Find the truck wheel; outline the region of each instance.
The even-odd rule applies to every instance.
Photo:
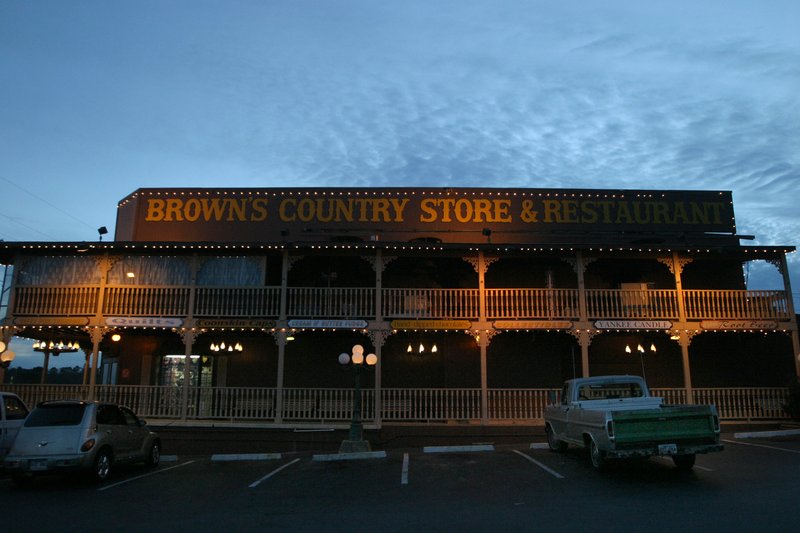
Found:
[[[593,438],[590,442],[590,457],[593,468],[598,471],[602,471],[606,469],[607,465],[607,460],[605,456],[605,453],[598,448]]]
[[[687,471],[692,469],[695,463],[696,455],[694,454],[682,454],[680,455],[673,455],[672,457],[673,461],[678,469],[683,471]]]
[[[546,431],[548,446],[550,450],[559,453],[563,453],[567,448],[567,443],[560,440],[556,437],[551,427],[548,424],[546,427]]]

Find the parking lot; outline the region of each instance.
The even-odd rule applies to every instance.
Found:
[[[540,443],[494,446],[486,444],[448,449],[415,448],[390,450],[381,458],[329,462],[328,456],[310,453],[230,456],[168,456],[154,471],[141,467],[122,467],[102,486],[61,478],[40,479],[32,488],[16,488],[8,477],[0,479],[5,531],[147,530],[186,529],[205,531],[270,529],[300,531],[446,531],[612,530],[786,530],[794,530],[800,515],[795,497],[800,487],[800,437],[738,439],[731,434],[725,436],[725,452],[698,457],[697,465],[691,473],[678,473],[670,460],[661,458],[616,465],[607,473],[594,472],[584,452],[571,449],[563,455],[550,452]]]

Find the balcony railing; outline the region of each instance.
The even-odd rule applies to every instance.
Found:
[[[354,318],[375,317],[375,288],[324,288],[302,287],[289,287],[288,292],[288,303],[287,314],[292,317],[315,318]]]
[[[198,287],[196,290],[194,312],[195,317],[247,317],[251,318],[278,317],[280,306],[280,287]]]
[[[529,319],[533,318],[546,319],[577,319],[579,315],[579,293],[577,289],[545,289],[524,288],[520,289],[486,289],[486,315],[488,319]]]
[[[388,288],[382,291],[383,301],[382,316],[390,318],[431,318],[454,319],[476,319],[480,316],[479,303],[480,294],[478,289],[410,289]]]
[[[99,291],[99,286],[38,286],[36,287],[18,287],[15,291],[12,313],[21,316],[91,316],[96,315]]]
[[[592,319],[627,319],[631,318],[662,319],[670,319],[674,320],[679,319],[677,295],[677,290],[646,290],[642,291],[630,290],[600,289],[587,289],[586,292],[588,317]]]
[[[684,290],[684,297],[687,319],[754,319],[781,320],[789,317],[789,307],[786,293],[782,291],[771,291],[753,290],[749,291],[707,290]]]
[[[788,298],[784,291],[693,290],[683,290],[684,306],[688,320],[719,319],[790,320]],[[481,315],[479,289],[383,288],[380,316],[388,319],[400,318],[477,320]],[[517,319],[574,320],[579,318],[580,294],[577,289],[489,288],[484,291],[487,320]],[[642,319],[679,320],[678,291],[665,289],[649,290],[586,289],[587,319]],[[376,316],[376,288],[288,287],[287,292],[287,316],[302,318],[371,318]],[[193,314],[198,317],[241,317],[278,318],[280,313],[281,287],[196,287]],[[107,316],[189,316],[190,287],[119,286],[105,288],[102,313]],[[13,316],[91,316],[96,315],[100,288],[95,286],[40,286],[16,288],[11,312]]]
[[[109,287],[105,289],[105,293],[103,309],[103,314],[107,316],[187,316],[190,288],[187,287],[122,286],[124,287]]]
[[[354,389],[324,388],[287,388],[282,390],[282,412],[278,413],[278,390],[274,388],[240,387],[192,387],[189,392],[185,418],[192,420],[223,420],[232,422],[299,423],[346,423],[351,419]],[[479,421],[481,417],[481,389],[405,388],[381,389],[381,419],[385,422],[447,423],[454,421]],[[692,392],[696,404],[715,404],[722,420],[780,420],[789,418],[782,408],[789,394],[788,389],[776,387],[737,387],[733,388],[696,388]],[[101,385],[95,388],[96,399],[126,404],[141,416],[150,419],[177,419],[182,417],[182,389],[174,386],[133,386]],[[558,389],[488,389],[488,421],[492,423],[541,422],[549,397],[558,395]],[[43,400],[71,398],[83,399],[88,397],[89,387],[85,385],[22,385],[6,384],[4,390],[18,394],[30,407]],[[681,388],[656,388],[651,393],[662,398],[669,404],[686,404],[686,390]],[[375,390],[362,388],[362,419],[368,422],[375,422]]]

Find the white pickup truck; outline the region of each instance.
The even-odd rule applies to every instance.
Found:
[[[6,456],[19,430],[28,414],[29,410],[22,400],[17,395],[6,392],[0,392],[0,461]]]
[[[694,466],[696,454],[721,451],[719,419],[714,405],[664,405],[662,398],[652,397],[644,380],[637,376],[598,376],[568,380],[564,383],[559,402],[545,407],[544,417],[549,449],[561,453],[570,445],[588,448],[593,467],[599,470],[604,469],[609,459],[619,459],[656,456],[670,456],[679,469],[688,470]]]

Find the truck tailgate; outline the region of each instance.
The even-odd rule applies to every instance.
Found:
[[[708,406],[669,406],[656,409],[624,411],[617,411],[612,413],[616,448],[652,443],[666,442],[675,443],[689,442],[700,443],[713,443],[716,439],[715,425],[712,408]]]

